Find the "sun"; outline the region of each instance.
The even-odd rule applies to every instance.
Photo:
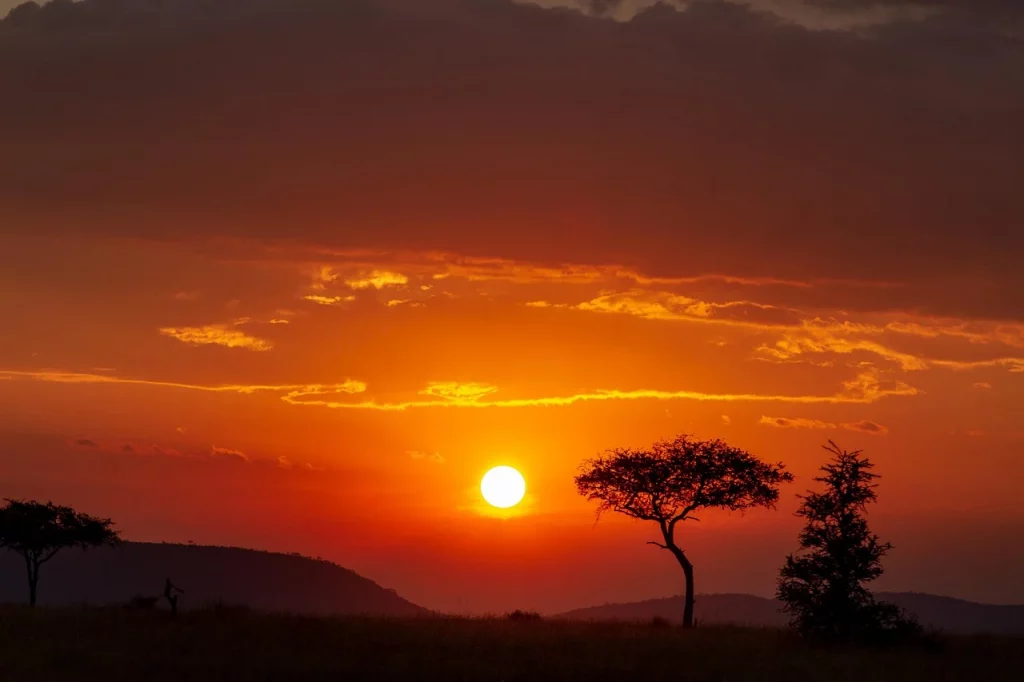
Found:
[[[521,473],[512,467],[504,466],[499,466],[488,471],[483,478],[481,484],[481,492],[485,500],[491,505],[497,508],[504,509],[510,508],[521,502],[525,495],[526,489],[526,482]]]

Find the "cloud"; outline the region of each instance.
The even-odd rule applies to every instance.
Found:
[[[771,345],[762,345],[757,350],[762,358],[784,362],[790,361],[808,354],[841,354],[868,353],[894,363],[905,371],[919,371],[937,367],[958,370],[967,370],[983,368],[1004,368],[1011,372],[1024,372],[1024,358],[1012,357],[1003,357],[980,360],[958,360],[930,357],[910,352],[901,351],[874,338],[891,329],[893,323],[884,327],[847,321],[824,320],[816,319],[803,321],[800,326],[783,332],[782,338]],[[1004,343],[1010,337],[977,333],[971,335],[971,343]],[[898,325],[898,330],[904,333],[911,329],[916,329],[914,333],[932,338],[949,334],[945,331],[937,330],[932,334],[922,334],[923,326],[916,325]]]
[[[764,425],[782,428],[811,429],[836,429],[836,424],[813,419],[801,418],[787,418],[762,416],[758,423]]]
[[[802,326],[783,333],[782,338],[771,345],[763,345],[756,350],[764,357],[781,361],[789,361],[807,354],[822,354],[827,353],[844,355],[862,352],[876,355],[897,364],[905,371],[914,371],[927,369],[929,364],[926,360],[910,353],[901,352],[869,338],[859,338],[851,334],[872,330],[861,328],[856,324],[844,323],[835,324],[816,320],[804,321]]]
[[[992,389],[992,384],[988,382],[976,382],[972,384],[972,388],[982,390],[988,390]]]
[[[463,401],[470,402],[478,400],[497,391],[497,387],[485,384],[471,383],[461,384],[457,382],[431,382],[428,386],[420,391],[420,395],[437,397],[452,401]]]
[[[724,425],[728,425],[731,424],[732,420],[730,416],[728,415],[723,414],[722,416],[721,414],[721,420]]]
[[[333,268],[329,266],[321,265],[312,272],[312,281],[310,288],[316,291],[322,291],[326,289],[328,284],[335,282],[339,278],[339,274],[335,272]]]
[[[234,393],[246,395],[258,393],[286,393],[328,395],[334,393],[352,394],[366,392],[367,384],[361,381],[350,379],[334,384],[242,384],[208,385],[141,379],[95,374],[49,370],[29,371],[0,369],[0,377],[11,379],[32,380],[48,383],[118,385],[177,389],[216,393]]]
[[[72,442],[77,447],[89,449],[95,449],[99,448],[99,444],[94,440],[82,438],[83,439],[77,439]]]
[[[409,281],[406,276],[399,273],[384,271],[373,271],[369,273],[345,280],[345,284],[351,288],[357,290],[373,288],[378,290],[389,287],[405,286]]]
[[[826,367],[834,365],[831,361],[809,359],[818,355],[849,355],[857,353],[871,354],[893,363],[905,371],[919,371],[937,367],[961,370],[995,367],[1014,372],[1024,372],[1024,357],[1003,357],[980,360],[964,360],[930,357],[920,353],[900,350],[883,338],[888,334],[932,340],[945,339],[965,340],[972,345],[1001,345],[1017,348],[1024,348],[1024,325],[978,321],[938,320],[893,312],[881,313],[902,318],[881,324],[853,319],[822,318],[794,308],[747,300],[707,301],[671,292],[634,289],[626,292],[607,293],[572,307],[582,311],[628,315],[649,320],[714,324],[777,336],[774,341],[762,343],[755,349],[757,359],[780,363],[805,363]],[[526,302],[528,308],[565,307],[545,301]],[[878,318],[878,312],[868,318]]]
[[[930,360],[929,363],[935,366],[948,368],[953,370],[960,371],[995,368],[1004,369],[1011,373],[1024,373],[1024,358],[1009,357],[981,360],[966,361],[950,360]]]
[[[658,291],[631,290],[627,292],[605,294],[575,306],[578,310],[591,312],[625,314],[646,319],[718,324],[763,330],[778,329],[793,325],[797,321],[794,317],[795,311],[783,309],[773,305],[742,300],[717,302],[700,300],[683,295]]]
[[[180,328],[168,327],[159,329],[160,334],[170,337],[191,345],[217,345],[254,351],[270,351],[274,345],[269,341],[251,336],[239,330],[230,328],[226,325],[208,325],[203,327],[186,327]]]
[[[7,61],[35,65],[32,80],[15,71],[0,72],[0,92],[20,106],[0,109],[0,201],[19,229],[182,240],[248,238],[342,249],[423,249],[553,264],[550,276],[587,281],[593,271],[570,272],[556,265],[574,259],[667,279],[718,273],[742,279],[785,282],[857,279],[870,261],[873,280],[911,284],[948,281],[952,296],[927,293],[917,309],[988,310],[994,318],[1019,319],[1024,313],[1024,289],[1017,261],[1024,204],[1017,187],[1024,142],[1018,134],[1024,60],[1006,2],[947,3],[936,16],[895,18],[852,32],[813,30],[732,2],[690,2],[683,13],[655,5],[623,24],[511,2],[334,2],[291,0],[143,3],[86,1],[21,12],[2,23]],[[787,16],[873,14],[863,3],[832,11],[819,3],[749,0],[753,9],[776,8]],[[142,72],[161,94],[158,107],[147,89],[123,87]],[[282,36],[272,55],[260,48],[270,25]],[[635,11],[638,3],[588,5],[594,10]],[[287,93],[255,109],[250,103],[264,91]],[[179,58],[185,50],[208,69],[197,70]],[[73,86],[90,82],[92,97],[80,97]],[[345,62],[365,65],[356,73],[333,68]],[[496,268],[469,261],[462,273]],[[160,140],[139,152],[138,140]],[[813,299],[815,287],[793,287]],[[205,116],[190,116],[201,100]],[[103,167],[80,161],[104,157]]]
[[[304,300],[326,306],[337,306],[344,302],[352,302],[356,300],[354,296],[328,296],[311,294],[303,297]]]
[[[875,435],[883,435],[888,433],[888,428],[875,422],[865,420],[856,422],[836,424],[815,419],[803,418],[790,418],[762,416],[758,424],[780,428],[797,429],[832,430],[839,428]]]
[[[372,410],[395,412],[424,408],[498,408],[561,407],[594,402],[652,400],[668,401],[687,400],[706,402],[770,402],[800,404],[869,404],[891,396],[913,396],[918,394],[918,390],[902,381],[882,379],[876,372],[865,372],[843,383],[843,391],[832,395],[799,395],[743,393],[709,393],[693,391],[635,390],[608,389],[570,395],[529,397],[486,400],[482,399],[498,390],[496,386],[436,381],[418,394],[438,398],[433,400],[416,400],[401,402],[378,402],[374,400],[351,402],[324,400],[319,391],[293,391],[281,399],[296,405],[316,406],[338,409]]]
[[[707,402],[771,402],[801,404],[870,404],[888,397],[906,397],[918,395],[919,391],[905,382],[884,378],[874,371],[864,372],[842,384],[843,390],[832,395],[747,393],[711,393],[685,390],[671,391],[648,389],[627,390],[607,389],[568,395],[512,398],[497,400],[483,400],[499,389],[489,384],[446,382],[433,382],[418,393],[434,399],[399,402],[378,402],[374,400],[351,402],[327,399],[366,392],[368,386],[363,382],[350,379],[338,384],[246,385],[220,385],[212,386],[125,378],[50,370],[34,372],[15,370],[0,370],[0,377],[58,383],[144,386],[221,393],[253,394],[266,392],[278,393],[285,403],[300,406],[316,406],[338,409],[397,411],[419,408],[455,407],[490,408],[560,407],[591,402],[654,400],[689,400]]]
[[[842,427],[847,430],[856,431],[873,435],[884,435],[888,433],[889,429],[883,425],[870,421],[864,420],[862,421],[842,424]]]
[[[426,461],[437,464],[445,464],[445,458],[438,453],[429,453],[421,451],[409,451],[408,454],[412,459]]]
[[[244,453],[238,450],[213,446],[211,450],[211,456],[218,458],[222,458],[240,461],[247,464],[251,463],[250,458]]]

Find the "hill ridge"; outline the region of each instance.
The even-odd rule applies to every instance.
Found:
[[[878,592],[876,597],[894,603],[919,619],[922,625],[932,629],[963,633],[1024,634],[1024,605],[1000,605],[980,603],[953,597],[917,592]],[[710,593],[697,595],[695,607],[698,621],[710,624],[730,624],[765,627],[778,627],[786,624],[787,617],[781,610],[781,603],[773,599],[742,593]],[[676,595],[634,602],[609,603],[576,609],[557,614],[556,618],[575,620],[649,621],[655,618],[679,619],[683,611],[683,596]]]

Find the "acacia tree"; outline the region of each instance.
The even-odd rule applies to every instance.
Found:
[[[803,502],[796,514],[807,521],[799,537],[802,553],[789,556],[780,572],[777,594],[790,618],[791,626],[806,635],[835,639],[867,636],[884,631],[913,631],[917,624],[905,618],[898,606],[876,600],[864,584],[879,577],[883,571],[881,560],[892,547],[870,532],[865,516],[867,505],[877,500],[874,466],[860,451],[846,452],[830,440],[825,449],[834,457],[821,468],[823,475],[813,479],[825,485],[825,491],[801,496]]]
[[[792,475],[785,471],[784,465],[767,463],[744,451],[730,446],[720,440],[700,441],[684,435],[671,440],[656,442],[649,450],[619,449],[609,450],[601,457],[584,462],[575,480],[579,494],[599,503],[598,512],[614,511],[634,518],[658,523],[662,541],[649,543],[671,552],[683,570],[686,588],[683,625],[687,628],[693,628],[694,590],[694,566],[675,539],[676,526],[681,522],[698,519],[692,515],[704,509],[720,509],[740,511],[756,507],[773,508],[779,497],[779,484],[792,481]]]
[[[36,606],[38,581],[41,567],[63,549],[74,547],[88,548],[116,544],[120,540],[118,532],[112,529],[113,523],[110,519],[99,518],[75,511],[71,507],[33,501],[7,500],[6,506],[0,507],[0,546],[21,555],[25,561],[29,590],[29,604]]]

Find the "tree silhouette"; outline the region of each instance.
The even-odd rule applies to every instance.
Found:
[[[584,462],[575,480],[579,493],[589,500],[599,502],[598,514],[611,510],[634,518],[658,522],[663,543],[650,543],[670,552],[683,569],[686,582],[684,627],[693,628],[694,586],[694,566],[675,540],[675,528],[681,521],[696,520],[693,513],[712,508],[740,511],[755,507],[773,508],[779,496],[779,485],[793,480],[782,464],[769,464],[742,450],[731,447],[719,440],[699,441],[684,435],[668,441],[660,441],[647,450],[617,449],[608,451],[604,456]]]
[[[77,512],[70,507],[33,501],[7,500],[7,504],[0,509],[0,547],[16,552],[22,556],[25,563],[29,588],[29,603],[35,607],[37,600],[37,589],[41,566],[51,560],[62,549],[73,547],[88,548],[119,543],[119,532],[112,530],[112,520],[98,518]]]
[[[791,626],[806,635],[831,639],[859,638],[887,631],[908,631],[916,629],[916,624],[906,619],[899,608],[892,604],[876,601],[864,585],[882,575],[881,559],[892,547],[870,532],[865,516],[867,504],[876,501],[873,464],[858,451],[846,452],[830,440],[825,449],[833,455],[832,460],[821,468],[823,475],[813,479],[826,485],[823,493],[807,493],[797,515],[808,520],[799,537],[803,553],[789,556],[780,572],[777,594],[790,618]]]

